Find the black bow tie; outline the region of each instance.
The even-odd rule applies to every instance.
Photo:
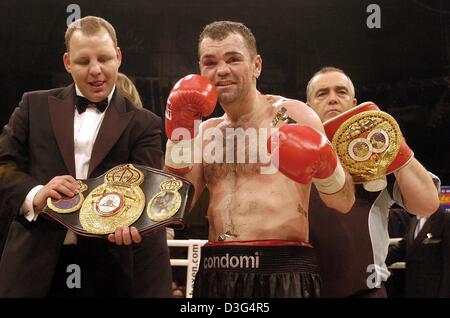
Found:
[[[108,100],[107,98],[102,101],[98,102],[93,102],[89,100],[84,97],[80,96],[77,95],[77,99],[76,106],[79,113],[80,114],[84,113],[89,105],[94,106],[101,112],[104,112],[108,105]]]

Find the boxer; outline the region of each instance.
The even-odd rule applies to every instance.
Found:
[[[226,21],[217,21],[206,26],[199,38],[199,63],[201,75],[186,77],[176,84],[169,96],[166,115],[166,132],[169,139],[166,154],[166,169],[177,172],[192,182],[196,188],[195,201],[206,186],[211,194],[207,213],[209,222],[209,242],[202,250],[201,264],[194,286],[194,297],[318,297],[320,289],[313,247],[308,242],[308,207],[310,186],[313,181],[321,192],[321,196],[326,204],[344,213],[350,209],[354,200],[353,190],[331,145],[324,133],[323,126],[316,114],[304,103],[293,100],[284,100],[259,93],[255,86],[262,69],[262,60],[256,49],[256,42],[250,30],[241,23]],[[196,135],[193,122],[202,115],[206,116],[214,110],[216,97],[226,113],[221,117],[208,119],[201,124]],[[297,124],[284,124],[278,131],[270,125],[282,108]],[[184,160],[180,160],[180,154],[193,150],[202,156],[182,156]],[[173,144],[180,147],[173,151]]]

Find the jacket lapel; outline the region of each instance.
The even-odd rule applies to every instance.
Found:
[[[408,232],[407,241],[408,239],[407,250],[407,254],[412,249],[414,241],[414,233],[416,228],[419,221],[417,217],[415,215],[411,220]]]
[[[49,112],[52,126],[58,146],[68,172],[75,177],[74,139],[74,134],[73,130],[74,124],[74,111],[75,89],[73,84],[64,89],[58,97],[52,96],[48,96]]]
[[[125,100],[116,90],[107,109],[98,134],[93,147],[89,167],[88,178],[98,165],[99,165],[109,152],[117,141],[127,126],[134,115],[134,111],[126,112]]]

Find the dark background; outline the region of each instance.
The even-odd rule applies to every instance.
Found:
[[[397,118],[407,141],[418,159],[431,171],[440,176],[443,184],[450,185],[450,137],[450,89],[449,64],[450,0],[334,0],[262,0],[258,1],[240,0],[223,1],[203,0],[127,0],[70,0],[12,1],[0,1],[0,126],[4,125],[25,91],[47,89],[68,84],[71,80],[63,68],[64,38],[68,4],[75,3],[81,7],[81,16],[97,15],[105,18],[115,26],[123,56],[122,71],[134,79],[142,97],[145,107],[161,116],[165,107],[165,101],[170,88],[179,78],[190,73],[197,73],[197,38],[204,25],[212,21],[225,19],[244,22],[254,32],[263,60],[263,72],[257,87],[264,92],[305,100],[305,90],[308,80],[320,67],[332,65],[343,69],[354,81],[358,102],[371,100]],[[369,29],[365,21],[371,13],[365,11],[371,2],[381,7],[381,29]]]

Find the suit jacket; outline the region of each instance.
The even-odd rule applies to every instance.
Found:
[[[401,241],[395,246],[390,246],[388,256],[386,262],[388,265],[400,261],[406,261],[405,297],[450,297],[450,213],[442,209],[438,209],[425,223],[415,239],[414,238],[414,232],[417,224],[417,220],[412,220],[409,231]]]
[[[409,214],[405,209],[401,208],[391,208],[389,211],[388,229],[389,237],[392,238],[400,238],[404,236],[408,232],[411,220],[414,219],[412,214]]]
[[[56,223],[39,216],[36,222],[29,222],[18,212],[27,194],[34,186],[48,183],[54,176],[70,174],[75,177],[74,140],[74,117],[75,89],[73,84],[67,87],[50,90],[25,93],[19,105],[13,113],[0,138],[0,214],[14,216],[9,230],[0,263],[0,297],[42,297],[46,295],[50,285],[67,230]],[[86,282],[86,292],[94,296],[170,296],[171,271],[165,235],[165,230],[155,232],[146,238],[141,244],[134,246],[118,246],[101,239],[78,238],[78,248],[84,256],[81,266],[82,278],[93,278]],[[116,165],[129,162],[160,168],[162,164],[161,137],[161,119],[148,110],[136,108],[132,103],[119,94],[116,90],[107,109],[92,150],[88,178],[97,177]],[[113,274],[115,279],[97,274],[104,272]],[[138,263],[145,263],[142,269]],[[101,286],[109,287],[103,290]]]

